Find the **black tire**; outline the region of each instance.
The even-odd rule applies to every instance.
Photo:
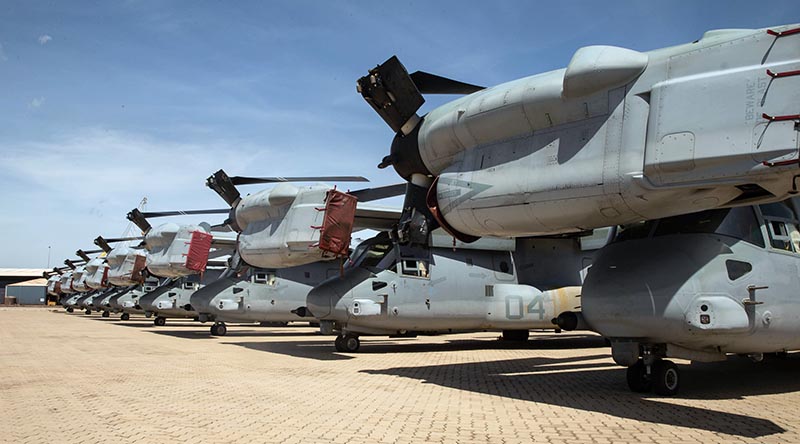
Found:
[[[160,327],[165,325],[166,323],[166,318],[165,318],[161,316],[156,316],[158,317],[155,317],[153,322],[155,326],[159,326]]]
[[[227,328],[225,324],[223,323],[221,323],[217,325],[217,336],[225,336],[227,333]]]
[[[637,363],[632,366],[628,367],[626,375],[627,383],[631,391],[638,393],[642,393],[649,392],[652,387],[652,380],[648,376],[646,372],[646,368],[641,358]]]
[[[213,336],[217,336],[217,326],[218,325],[214,324],[210,327],[210,334]]]
[[[130,314],[128,313],[123,313],[120,318],[122,321],[126,321],[130,319]]]
[[[69,313],[73,313],[74,311],[75,310],[71,307],[69,307],[65,310]]]
[[[107,318],[110,316],[110,312],[108,311],[103,311],[102,313],[102,317]]]
[[[91,315],[92,313],[93,312],[89,309],[86,309],[84,313],[87,315]]]
[[[678,367],[672,362],[667,360],[659,360],[654,363],[652,375],[653,383],[653,390],[656,394],[664,396],[673,396],[678,393],[680,378]]]
[[[502,330],[502,340],[506,341],[517,342],[526,342],[529,337],[529,330]]]
[[[339,352],[345,352],[346,350],[344,347],[343,340],[343,336],[340,335],[336,337],[335,342],[335,349]]]
[[[345,335],[341,341],[344,351],[348,352],[353,353],[358,351],[360,347],[360,341],[358,337],[354,335]]]

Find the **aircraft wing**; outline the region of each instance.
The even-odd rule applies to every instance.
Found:
[[[359,203],[356,209],[355,216],[354,229],[372,229],[382,231],[391,229],[397,223],[401,216],[402,210],[398,208],[385,207],[381,206]]]

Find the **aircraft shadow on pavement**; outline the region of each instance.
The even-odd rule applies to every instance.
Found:
[[[330,340],[315,341],[257,342],[244,342],[224,341],[229,338],[226,336],[223,340],[226,344],[240,346],[252,350],[274,353],[278,353],[294,357],[305,358],[326,361],[333,361],[354,359],[356,357],[335,352],[332,336]]]
[[[800,359],[793,357],[758,364],[742,359],[710,364],[681,365],[682,379],[681,393],[674,398],[658,398],[651,394],[638,394],[630,392],[625,381],[625,368],[608,368],[615,365],[587,361],[610,357],[606,354],[565,358],[537,358],[456,364],[391,368],[382,370],[361,370],[366,374],[400,376],[450,388],[601,413],[632,420],[698,429],[750,438],[755,438],[787,431],[769,419],[678,404],[668,400],[693,399],[738,399],[745,396],[793,392],[800,389],[800,381],[795,375]]]
[[[301,331],[288,332],[284,331],[269,331],[269,328],[247,326],[242,329],[237,329],[235,325],[228,325],[227,333],[224,337],[212,336],[210,333],[210,323],[199,329],[199,325],[185,326],[188,327],[193,327],[193,331],[186,331],[189,329],[177,330],[171,329],[169,323],[167,326],[154,328],[151,332],[169,336],[188,338],[205,337],[223,339],[234,338],[257,337],[280,337],[284,336],[293,337],[300,337],[319,336],[316,331],[301,332]],[[152,327],[152,324],[148,326]]]

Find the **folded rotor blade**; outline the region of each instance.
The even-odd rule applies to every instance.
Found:
[[[359,202],[367,202],[397,196],[404,195],[407,187],[407,183],[400,183],[381,187],[369,188],[358,190],[348,192],[357,198]]]
[[[138,208],[135,208],[127,214],[126,218],[137,226],[141,231],[145,233],[149,231],[152,227],[146,219],[146,218],[143,214]]]
[[[224,171],[221,169],[207,179],[206,185],[217,193],[229,206],[233,207],[240,197],[240,194],[231,180]]]
[[[182,210],[168,211],[148,212],[140,213],[143,217],[148,218],[152,218],[174,216],[202,215],[205,214],[226,214],[230,213],[230,208],[220,209],[196,210]]]
[[[458,81],[422,71],[417,71],[409,75],[421,94],[462,94],[460,95],[470,94],[485,89],[485,87],[466,83]]]
[[[234,185],[243,185],[269,183],[294,182],[368,182],[369,180],[361,176],[320,176],[298,177],[255,177],[233,176],[229,178]]]

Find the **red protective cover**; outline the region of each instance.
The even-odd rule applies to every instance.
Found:
[[[55,293],[60,294],[61,292],[61,283],[57,281],[55,284],[54,291]]]
[[[355,196],[336,190],[329,190],[327,196],[323,223],[320,234],[319,248],[324,251],[330,252],[338,256],[344,256],[348,254],[355,217],[357,200]]]
[[[135,282],[144,283],[144,276],[142,272],[146,267],[146,256],[136,255],[133,269],[131,275],[131,280]]]
[[[105,267],[104,269],[103,276],[101,280],[100,285],[103,287],[107,287],[108,285],[108,279],[109,267]]]
[[[200,231],[193,231],[189,245],[189,249],[186,258],[185,267],[190,270],[200,272],[204,271],[207,265],[209,253],[211,246],[213,235]]]

